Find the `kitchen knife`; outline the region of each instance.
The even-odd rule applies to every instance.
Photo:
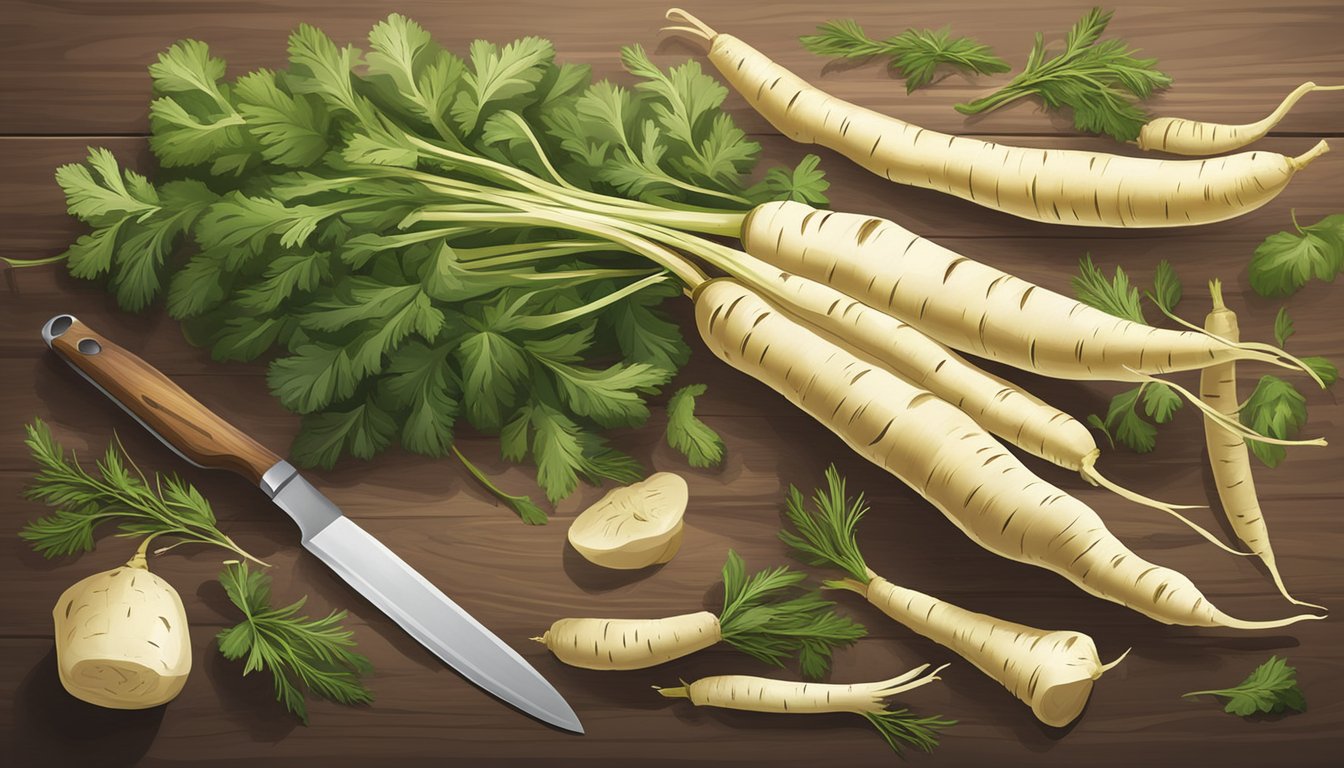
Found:
[[[349,519],[286,461],[219,417],[142,359],[88,328],[73,316],[63,313],[46,322],[41,336],[53,351],[186,461],[203,468],[227,469],[252,481],[299,525],[302,545],[428,649],[475,684],[531,716],[565,730],[584,733],[579,719],[559,693],[524,659],[385,546]]]

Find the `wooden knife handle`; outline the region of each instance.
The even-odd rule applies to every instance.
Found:
[[[230,470],[260,484],[263,474],[282,458],[217,415],[144,360],[94,331],[71,315],[63,314],[50,319],[41,332],[49,347],[188,460],[206,468]]]

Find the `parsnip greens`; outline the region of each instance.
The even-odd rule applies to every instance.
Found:
[[[704,384],[684,386],[672,395],[667,404],[668,423],[666,429],[666,440],[670,446],[686,456],[691,466],[696,467],[716,466],[722,462],[725,448],[721,437],[695,415],[696,398],[704,394],[707,388]]]
[[[1286,660],[1273,655],[1269,660],[1258,667],[1241,683],[1233,688],[1191,692],[1182,695],[1186,697],[1209,695],[1227,699],[1225,712],[1245,717],[1258,713],[1275,714],[1290,710],[1301,712],[1306,710],[1306,701],[1296,682],[1296,668],[1286,665]]]
[[[837,19],[819,25],[815,34],[801,37],[800,42],[811,52],[833,58],[859,58],[882,57],[890,59],[890,67],[904,78],[908,93],[931,83],[939,65],[946,65],[978,74],[992,74],[1010,71],[1010,66],[987,46],[967,37],[951,37],[950,28],[917,30],[907,29],[897,35],[880,40],[870,38],[855,20]]]
[[[117,523],[117,537],[152,539],[166,534],[178,542],[217,545],[248,559],[259,562],[218,529],[211,505],[193,486],[172,475],[155,475],[152,483],[125,454],[118,440],[108,446],[102,460],[95,464],[96,474],[85,469],[72,452],[69,456],[44,422],[37,418],[27,426],[25,443],[38,470],[24,497],[53,506],[53,513],[28,523],[18,534],[43,556],[50,558],[94,550],[94,533],[103,523]]]
[[[229,562],[218,577],[230,600],[245,615],[242,622],[218,633],[217,640],[221,654],[230,661],[246,657],[243,674],[267,670],[273,678],[277,698],[306,725],[308,718],[303,689],[345,705],[364,704],[373,699],[359,677],[373,670],[368,659],[354,651],[353,633],[340,625],[346,616],[346,611],[334,611],[320,620],[297,615],[306,597],[280,609],[271,607],[270,577],[263,572],[250,570],[247,563]]]
[[[1066,108],[1072,111],[1075,127],[1080,131],[1109,135],[1121,141],[1134,141],[1151,118],[1136,102],[1171,84],[1172,78],[1156,68],[1157,59],[1138,57],[1122,39],[1101,39],[1114,13],[1093,7],[1069,31],[1062,50],[1049,57],[1044,34],[1038,33],[1023,70],[1005,86],[992,94],[955,107],[962,114],[973,115],[989,111],[1029,96],[1037,96],[1047,109],[1056,110]]]
[[[367,52],[339,46],[314,27],[302,25],[289,38],[289,67],[225,80],[225,64],[200,41],[177,42],[152,67],[151,148],[175,180],[154,184],[99,149],[56,172],[72,213],[93,228],[65,253],[72,275],[89,279],[105,276],[122,307],[139,311],[161,296],[193,342],[210,346],[217,360],[251,360],[274,353],[267,382],[281,404],[305,417],[290,456],[302,465],[330,466],[344,455],[368,458],[397,442],[408,451],[447,456],[460,423],[500,436],[504,457],[536,462],[538,480],[552,501],[568,495],[580,480],[630,482],[643,474],[636,460],[608,445],[602,430],[643,424],[649,413],[646,402],[685,362],[690,350],[659,304],[700,273],[653,241],[694,250],[693,232],[727,234],[753,204],[780,198],[821,203],[826,184],[814,157],[750,180],[760,148],[719,108],[727,90],[692,61],[663,71],[637,45],[621,52],[635,87],[591,81],[588,67],[556,62],[550,42],[528,37],[502,46],[478,39],[463,59],[437,46],[422,27],[395,13],[372,28]],[[191,245],[184,259],[169,255],[182,240]]]
[[[1105,434],[1113,446],[1119,443],[1138,453],[1150,453],[1156,446],[1157,425],[1168,423],[1183,404],[1182,398],[1168,386],[1160,382],[1146,382],[1114,396],[1104,417],[1094,414],[1087,416],[1087,423]],[[1095,265],[1089,253],[1080,262],[1079,274],[1072,279],[1075,295],[1083,303],[1129,321],[1146,325],[1140,290],[1132,284],[1127,273],[1117,265],[1113,277],[1109,278]],[[1148,298],[1166,314],[1170,314],[1183,295],[1181,284],[1169,262],[1163,260],[1155,272],[1153,290],[1147,294]],[[1150,421],[1145,420],[1139,412],[1140,406]]]
[[[1292,219],[1295,232],[1281,231],[1266,238],[1255,250],[1249,266],[1250,285],[1260,296],[1273,297],[1292,295],[1313,278],[1331,283],[1344,267],[1344,214],[1334,214],[1308,226],[1299,225],[1294,212]]]

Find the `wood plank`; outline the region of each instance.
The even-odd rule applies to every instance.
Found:
[[[364,631],[360,646],[379,664],[370,685],[377,699],[369,707],[349,708],[310,701],[311,725],[300,727],[273,701],[267,680],[240,677],[238,666],[217,656],[208,632],[195,632],[195,669],[180,697],[165,707],[136,712],[100,710],[79,702],[59,688],[50,640],[0,639],[0,675],[16,684],[0,706],[0,718],[14,724],[12,746],[33,766],[164,764],[210,762],[288,767],[297,761],[352,766],[355,746],[382,756],[403,755],[476,765],[517,765],[540,760],[559,765],[628,765],[614,754],[640,754],[640,764],[752,765],[766,750],[783,756],[777,764],[826,763],[842,752],[848,766],[890,766],[893,757],[863,721],[846,715],[788,717],[695,708],[656,697],[648,685],[675,685],[677,678],[759,668],[726,651],[709,650],[671,670],[601,673],[557,667],[535,658],[584,718],[587,735],[580,737],[551,731],[505,709],[425,656],[408,656],[401,644]],[[921,712],[955,712],[960,722],[948,732],[933,759],[951,765],[974,764],[1006,742],[1023,743],[1033,766],[1127,765],[1158,753],[1174,763],[1254,765],[1273,761],[1290,742],[1297,765],[1325,766],[1338,741],[1332,728],[1344,712],[1329,696],[1344,683],[1341,665],[1305,659],[1298,664],[1309,711],[1250,727],[1209,702],[1180,699],[1179,693],[1222,679],[1238,677],[1273,650],[1282,651],[1284,638],[1202,638],[1169,631],[1169,653],[1156,656],[1134,654],[1097,684],[1086,718],[1062,737],[1040,727],[995,684],[963,664],[947,668],[943,683],[924,687],[898,702]],[[837,678],[858,680],[905,669],[924,658],[941,658],[940,650],[918,639],[862,643],[837,661]]]
[[[231,74],[283,64],[286,34],[302,21],[318,25],[340,42],[360,45],[382,12],[354,0],[298,0],[279,6],[254,0],[225,3],[194,3],[189,11],[169,2],[144,2],[115,9],[90,0],[55,4],[24,0],[11,3],[0,36],[0,89],[24,108],[6,110],[0,118],[0,134],[142,132],[150,85],[145,69],[170,42],[187,37],[208,41],[214,54],[229,61]],[[1023,64],[1036,31],[1060,42],[1082,7],[1057,0],[1027,0],[1003,14],[1001,4],[980,0],[957,5],[898,6],[875,2],[816,6],[772,6],[768,14],[751,4],[722,4],[699,11],[712,26],[746,40],[801,76],[826,87],[834,95],[936,130],[967,133],[1059,133],[1073,130],[1070,119],[1040,114],[1035,104],[1021,103],[989,116],[967,120],[950,106],[985,94],[1008,78],[967,78],[956,74],[912,96],[878,64],[837,65],[806,52],[796,40],[827,18],[856,17],[878,38],[909,28],[937,28],[949,25],[988,44],[1017,68]],[[1153,112],[1227,122],[1258,120],[1302,81],[1344,82],[1344,58],[1335,42],[1344,30],[1344,20],[1329,3],[1276,6],[1250,0],[1202,0],[1171,8],[1159,5],[1122,8],[1109,31],[1158,59],[1177,85],[1150,105]],[[503,41],[530,34],[552,38],[562,59],[592,64],[596,77],[620,77],[619,46],[636,42],[654,51],[663,66],[704,54],[698,45],[660,34],[666,1],[634,0],[616,5],[595,0],[559,4],[524,0],[475,9],[467,18],[454,4],[425,3],[400,6],[452,50],[464,53],[472,38]],[[1342,103],[1337,94],[1314,94],[1303,101],[1280,129],[1292,133],[1338,132]],[[734,95],[728,104],[742,125],[751,132],[773,132]],[[1200,20],[1193,34],[1186,19]]]

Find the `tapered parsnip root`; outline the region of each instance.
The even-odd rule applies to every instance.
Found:
[[[757,207],[744,222],[742,240],[746,252],[782,270],[822,282],[878,310],[901,319],[946,346],[1043,375],[1074,380],[1142,381],[1144,375],[1200,369],[1227,360],[1250,360],[1301,370],[1283,354],[1219,339],[1203,332],[1161,329],[1124,320],[960,255],[879,217],[816,210],[797,202],[776,202]]]
[[[191,667],[191,648],[185,611],[178,593],[168,583],[147,569],[145,550],[152,537],[147,537],[131,560],[117,569],[89,576],[64,591],[53,609],[58,673],[62,685],[72,696],[98,706],[117,709],[146,709],[173,700],[183,688]]]
[[[986,207],[1036,221],[1059,224],[1112,227],[1168,227],[1211,223],[1233,218],[1263,206],[1283,190],[1293,175],[1328,148],[1324,140],[1298,158],[1258,151],[1205,160],[1165,160],[1127,157],[1088,151],[1015,147],[931,131],[838,99],[814,87],[737,38],[718,33],[682,10],[672,9],[667,17],[693,26],[675,28],[709,42],[708,57],[725,79],[772,125],[794,141],[828,147],[888,180],[949,193]]]
[[[782,567],[767,569],[748,576],[741,558],[731,550],[723,570],[724,590],[723,608],[718,615],[705,611],[659,619],[635,619],[566,618],[556,621],[542,636],[531,638],[544,644],[561,661],[572,666],[602,670],[624,670],[646,668],[685,656],[723,641],[742,652],[767,663],[783,666],[790,656],[797,655],[804,676],[817,679],[827,671],[833,647],[854,642],[867,633],[862,626],[832,612],[833,603],[822,599],[814,589],[791,595],[806,577],[802,572]]]
[[[723,640],[718,617],[710,611],[693,613],[653,620],[583,618],[568,618],[557,620],[542,636],[531,638],[543,644],[563,663],[580,668],[603,670],[623,670],[648,668],[707,648]]]
[[[1141,129],[1136,143],[1141,149],[1161,151],[1179,155],[1206,156],[1237,150],[1262,138],[1280,122],[1303,96],[1314,91],[1344,90],[1344,86],[1320,86],[1307,81],[1294,90],[1267,116],[1253,123],[1234,125],[1206,122],[1183,118],[1163,117],[1151,120]]]
[[[1211,533],[1176,511],[1196,507],[1160,502],[1118,485],[1101,475],[1095,465],[1100,452],[1090,431],[1076,419],[1002,378],[987,373],[903,321],[872,308],[824,284],[777,269],[755,267],[761,262],[743,253],[739,261],[760,280],[771,296],[778,298],[790,314],[814,327],[833,343],[872,360],[963,410],[990,433],[1056,465],[1079,472],[1086,481],[1110,490],[1128,500],[1166,512],[1218,547],[1236,555],[1249,555],[1229,547]]]
[[[1092,638],[1076,631],[1046,631],[966,610],[941,600],[891,583],[868,568],[857,543],[856,526],[869,511],[862,493],[852,498],[847,492],[845,482],[833,465],[826,470],[826,486],[815,491],[812,510],[796,487],[789,487],[785,513],[793,529],[780,532],[780,538],[809,562],[833,566],[846,572],[850,578],[826,582],[827,587],[851,590],[908,628],[958,653],[1031,707],[1037,718],[1050,726],[1063,727],[1078,717],[1085,707],[1095,680],[1121,660],[1102,665]]]
[[[1093,509],[1031,473],[1021,462],[962,411],[893,373],[865,361],[805,327],[732,279],[713,279],[694,291],[697,327],[710,350],[722,360],[765,383],[841,437],[856,453],[885,468],[923,496],[982,547],[1002,556],[1052,570],[1092,594],[1128,606],[1162,623],[1268,629],[1318,617],[1304,616],[1261,622],[1237,620],[1216,609],[1184,575],[1141,559],[1109,532]]]
[[[833,584],[858,593],[890,617],[922,635],[957,652],[1028,705],[1041,722],[1056,727],[1066,726],[1081,714],[1089,698],[1094,681],[1125,658],[1128,651],[1110,663],[1102,664],[1092,638],[1080,632],[1042,630],[967,610],[922,593],[892,584],[869,570],[869,581],[866,585],[850,578]]]
[[[1244,438],[1227,432],[1206,415],[1205,434],[1211,469],[1224,512],[1238,538],[1249,546],[1264,562],[1281,594],[1294,604],[1325,610],[1323,606],[1295,599],[1287,590],[1277,566],[1267,527],[1257,495],[1249,454]],[[1227,362],[1202,370],[1199,388],[1201,399],[1213,410],[1235,420],[1239,407],[1235,363]],[[1220,281],[1214,280],[1209,284],[1213,308],[1206,318],[1205,327],[1212,333],[1234,340],[1240,337],[1236,314],[1223,304]]]
[[[880,682],[848,685],[803,683],[739,675],[714,676],[669,688],[654,687],[662,697],[687,699],[694,705],[768,713],[791,714],[853,713],[866,717],[898,755],[907,743],[927,753],[938,745],[938,731],[956,723],[939,717],[919,717],[905,709],[890,710],[887,701],[893,697],[940,679],[938,674],[945,666],[926,673],[929,665],[925,664],[901,676]]]

